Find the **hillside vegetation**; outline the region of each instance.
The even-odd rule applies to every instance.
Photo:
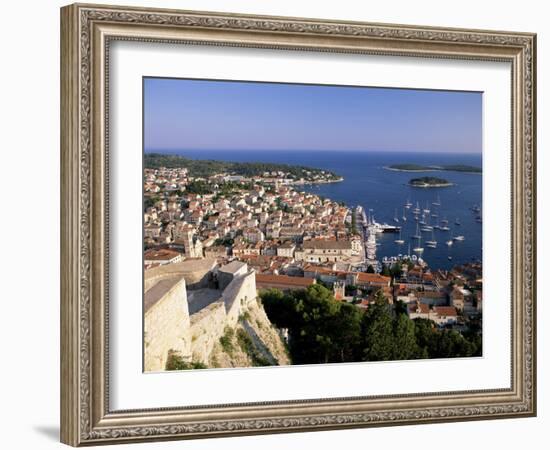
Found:
[[[447,180],[442,178],[434,177],[422,177],[420,178],[414,178],[409,181],[409,185],[416,187],[434,187],[451,186],[452,184]]]
[[[478,173],[482,173],[482,169],[479,167],[468,165],[455,164],[453,165],[424,165],[405,163],[407,164],[394,164],[386,167],[391,170],[404,171],[416,171],[420,172],[427,171],[448,171],[459,172]]]
[[[315,168],[275,163],[253,162],[231,162],[212,160],[196,160],[177,155],[172,155],[156,153],[146,153],[144,156],[144,167],[153,169],[162,167],[171,168],[187,168],[190,176],[195,177],[208,177],[216,174],[225,173],[247,177],[260,176],[266,172],[283,172],[287,174],[289,178],[294,179],[306,178],[323,173],[327,179],[338,179],[337,175],[331,172]],[[310,172],[309,176],[306,172]]]
[[[234,327],[226,327],[224,334],[215,345],[208,362],[208,368],[249,367],[287,365],[291,364],[286,344],[269,320],[262,306],[254,302],[241,314],[238,324]]]
[[[482,352],[481,336],[475,331],[463,334],[454,330],[438,329],[433,321],[422,319],[409,319],[406,305],[399,301],[394,311],[380,290],[376,296],[376,302],[370,305],[366,312],[349,303],[339,302],[334,299],[332,292],[319,284],[315,284],[306,290],[284,293],[275,289],[261,291],[262,302],[269,318],[274,325],[288,330],[290,344],[289,349],[293,364],[307,364],[353,362],[481,356]]]

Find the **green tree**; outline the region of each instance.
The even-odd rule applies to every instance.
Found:
[[[214,192],[213,187],[210,183],[200,180],[195,180],[187,184],[186,189],[187,193],[198,194],[202,195],[209,194]]]
[[[402,273],[402,265],[399,261],[391,266],[390,272],[392,277],[394,278],[398,278],[401,277]]]
[[[412,359],[418,356],[419,350],[416,340],[415,333],[415,326],[412,320],[410,320],[406,314],[399,314],[394,321],[394,328],[393,333],[394,337],[393,354],[393,358],[391,359],[397,360]]]
[[[299,291],[294,294],[304,294],[296,303],[296,311],[301,317],[301,325],[299,330],[292,330],[292,337],[293,361],[308,363],[316,362],[325,363],[330,361],[331,354],[337,351],[336,338],[334,331],[334,319],[338,312],[340,304],[333,299],[332,292],[323,286],[316,284],[311,286],[305,291]]]
[[[340,362],[393,360],[423,358],[444,358],[462,356],[481,356],[481,334],[472,330],[464,335],[454,330],[440,330],[432,321],[424,319],[409,320],[404,302],[397,302],[393,309],[380,289],[375,295],[375,300],[365,312],[351,304],[335,301],[331,291],[318,283],[305,290],[297,290],[284,293],[276,289],[260,291],[260,297],[269,319],[276,327],[289,329],[289,351],[292,361],[296,364],[306,364]]]
[[[344,303],[340,303],[338,313],[334,318],[332,334],[334,335],[335,347],[335,353],[331,355],[331,360],[335,360],[341,362],[345,362],[356,361],[360,359],[361,355],[359,351],[361,342],[361,331],[363,314],[357,307],[352,304]]]
[[[382,269],[381,275],[382,274],[384,276],[391,276],[391,273],[389,267],[386,265],[384,265]]]
[[[271,322],[279,328],[293,328],[298,320],[295,307],[295,301],[291,296],[283,294],[283,292],[277,289],[267,289],[260,292],[260,297],[265,310]]]
[[[437,350],[437,357],[445,358],[452,357],[465,357],[474,356],[476,353],[476,346],[455,330],[443,330],[439,335]]]
[[[435,327],[435,324],[432,320],[418,318],[413,320],[415,327],[415,335],[417,344],[420,352],[425,352],[426,357],[432,357],[431,355],[436,354],[437,340],[437,331]]]
[[[342,362],[357,361],[361,338],[361,326],[363,313],[353,305],[337,302],[332,295],[332,291],[319,284],[315,284],[304,290],[292,291],[286,294],[274,289],[263,291],[260,294],[264,308],[271,322],[280,328],[287,328],[289,332],[289,347],[292,359],[296,364],[313,363]]]
[[[146,196],[144,199],[144,211],[151,207],[153,207],[160,199],[160,197],[156,196]]]
[[[394,305],[394,309],[396,316],[400,315],[401,314],[407,315],[407,304],[400,300],[397,300]]]
[[[370,264],[367,268],[366,272],[369,273],[375,273],[374,267],[371,265]]]
[[[393,324],[393,320],[390,307],[380,290],[379,290],[376,296],[375,303],[370,305],[365,315],[364,326],[364,346],[363,359],[367,361],[373,361],[390,360],[394,353]]]

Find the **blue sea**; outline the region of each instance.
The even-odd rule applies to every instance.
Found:
[[[448,269],[455,265],[482,259],[482,224],[476,222],[474,213],[469,209],[474,205],[482,206],[482,176],[477,174],[454,172],[401,172],[388,170],[383,167],[393,164],[412,163],[427,165],[464,164],[482,167],[482,156],[478,154],[464,154],[334,151],[249,151],[234,151],[192,150],[172,153],[195,159],[207,159],[242,162],[268,162],[301,165],[330,170],[344,177],[344,182],[321,185],[307,186],[299,189],[329,198],[336,201],[342,201],[351,207],[359,205],[372,214],[377,222],[402,226],[402,237],[405,241],[404,245],[395,244],[396,235],[391,232],[378,237],[377,259],[408,253],[408,243],[413,248],[416,241],[410,238],[416,232],[416,225],[411,212],[403,207],[408,199],[415,205],[418,201],[422,210],[428,204],[432,214],[437,209],[438,219],[430,217],[430,226],[445,217],[449,222],[450,231],[434,231],[434,237],[438,244],[436,249],[424,247],[423,259],[434,269]],[[414,188],[407,185],[409,179],[425,175],[442,177],[455,184],[451,187],[439,188]],[[449,248],[444,242],[458,234],[465,236],[464,242],[456,241]],[[431,233],[422,233],[423,240],[431,239]],[[431,204],[439,197],[441,206],[437,207]],[[402,220],[403,213],[407,217],[407,221]],[[454,225],[457,218],[461,225]],[[399,222],[393,221],[396,214]]]

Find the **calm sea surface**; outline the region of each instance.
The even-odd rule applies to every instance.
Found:
[[[434,164],[466,164],[481,167],[482,155],[458,154],[449,154],[329,151],[226,151],[198,150],[173,152],[194,159],[209,159],[242,162],[269,162],[302,165],[330,170],[344,177],[344,182],[315,186],[306,186],[300,189],[338,201],[343,201],[349,206],[362,205],[366,212],[371,211],[376,221],[402,226],[402,237],[405,241],[404,245],[395,244],[396,235],[389,233],[378,236],[377,258],[408,253],[408,243],[413,248],[416,241],[409,238],[416,232],[416,224],[411,213],[402,207],[408,199],[415,205],[418,201],[422,210],[428,203],[431,213],[438,213],[438,219],[430,217],[430,225],[434,225],[436,221],[446,218],[449,222],[450,231],[434,231],[434,237],[438,244],[436,249],[424,247],[423,259],[433,268],[450,269],[453,265],[482,259],[482,224],[476,222],[474,213],[469,209],[474,205],[482,206],[482,175],[453,172],[401,172],[386,170],[384,166],[401,163]],[[431,175],[445,178],[456,185],[442,188],[412,188],[406,184],[412,177]],[[455,241],[449,248],[444,242],[458,234],[465,236],[464,242]],[[431,233],[422,233],[423,239],[431,239]],[[432,204],[439,197],[441,204],[438,208]],[[461,225],[454,225],[457,218]],[[399,222],[393,221],[396,214]],[[404,213],[408,220],[403,222]]]

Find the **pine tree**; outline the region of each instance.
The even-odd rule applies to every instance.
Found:
[[[394,321],[394,336],[393,359],[396,360],[413,359],[418,355],[419,349],[416,342],[415,331],[415,326],[412,320],[410,320],[405,314],[399,314]]]
[[[363,356],[365,361],[371,361],[390,360],[394,354],[393,325],[393,321],[390,307],[385,298],[381,290],[376,293],[375,303],[370,305],[365,316],[364,335],[365,348]]]

